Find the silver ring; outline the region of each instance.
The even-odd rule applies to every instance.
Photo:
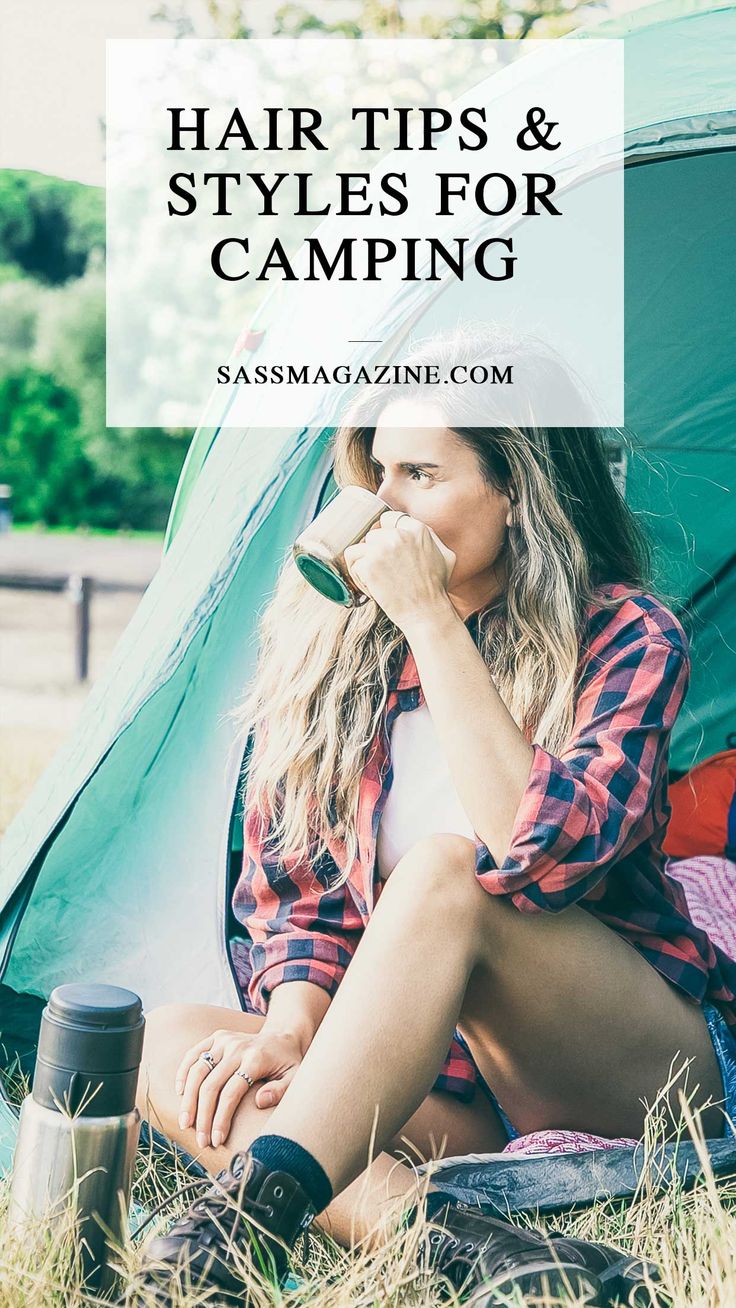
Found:
[[[394,523],[394,527],[397,528],[400,521],[402,517],[406,516],[408,519],[411,516],[407,513],[402,511],[399,516]]]
[[[214,1070],[216,1063],[213,1057],[209,1052],[206,1051],[201,1053],[200,1058],[208,1064],[210,1070]]]
[[[248,1074],[242,1072],[239,1069],[236,1073],[237,1076],[246,1081],[251,1089],[254,1083]]]

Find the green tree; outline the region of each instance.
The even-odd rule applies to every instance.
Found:
[[[9,265],[18,271],[15,279],[8,279],[0,284],[0,319],[2,323],[2,332],[0,336],[0,373],[6,373],[21,368],[29,361],[36,339],[38,321],[48,294],[47,289],[34,280],[24,275],[17,265]]]
[[[603,0],[459,0],[433,12],[395,0],[343,0],[339,5],[333,0],[313,0],[267,5],[246,0],[206,0],[207,33],[189,17],[184,0],[171,0],[160,5],[156,16],[183,35],[211,35],[240,39],[253,35],[268,35],[268,25],[273,35],[292,36],[311,33],[355,38],[381,36],[422,36],[479,39],[523,39],[529,36],[556,37],[580,25],[582,11],[607,8]],[[264,22],[263,9],[270,12],[270,23]]]
[[[88,525],[137,529],[164,529],[191,434],[188,429],[124,428],[106,426],[105,395],[105,278],[101,259],[93,258],[85,275],[47,293],[44,312],[39,316],[34,361],[78,398],[80,439],[93,473],[84,509]]]
[[[0,281],[4,282],[16,279],[23,275],[17,261],[17,252],[29,244],[33,234],[33,219],[28,202],[26,179],[20,174],[8,170],[0,172]]]
[[[578,27],[585,12],[607,8],[600,0],[516,0],[466,0],[463,4],[456,6],[452,14],[438,22],[428,19],[422,23],[425,34],[458,39],[523,39],[536,36],[543,38],[557,37]]]
[[[206,16],[207,30],[203,30],[202,21],[198,18],[196,22],[192,16],[189,0],[163,0],[151,15],[154,21],[159,21],[172,31],[176,37],[209,36],[213,31],[219,36],[237,39],[245,39],[253,34],[244,17],[242,0],[204,0],[203,12]]]
[[[84,272],[90,251],[96,248],[104,249],[105,236],[104,197],[102,189],[81,186],[77,183],[36,173],[5,170],[0,173],[0,265],[16,265],[25,273],[48,285],[58,285]]]
[[[92,470],[83,450],[78,427],[79,407],[74,393],[62,386],[49,374],[27,367],[0,380],[0,480],[12,484],[14,500],[14,515],[18,521],[38,521],[50,525],[75,525],[79,520],[92,479]]]

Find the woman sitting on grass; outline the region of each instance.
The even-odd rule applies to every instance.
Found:
[[[689,919],[683,892],[666,874],[668,746],[690,677],[687,639],[679,622],[651,588],[647,542],[612,481],[600,432],[594,428],[458,424],[468,387],[367,394],[335,436],[335,480],[369,488],[393,509],[345,555],[349,571],[369,602],[346,609],[317,594],[288,559],[263,616],[258,671],[238,716],[255,741],[246,792],[244,863],[233,906],[254,942],[243,988],[255,1013],[181,1004],[148,1015],[140,1109],[216,1173],[232,1164],[220,1185],[289,1247],[312,1218],[343,1245],[374,1230],[386,1202],[417,1197],[417,1177],[407,1161],[500,1150],[513,1135],[554,1127],[636,1137],[677,1056],[690,1061],[707,1136],[719,1136],[736,1100],[736,967]],[[148,1251],[159,1280],[178,1258],[217,1250],[216,1284],[231,1285],[205,1206]],[[488,331],[436,338],[410,362],[483,363],[499,358],[499,337]],[[557,366],[517,340],[513,363],[548,380]],[[433,533],[456,555],[450,577]],[[448,1196],[429,1190],[427,1215]]]

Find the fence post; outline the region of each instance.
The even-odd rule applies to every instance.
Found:
[[[12,527],[13,518],[12,511],[12,487],[8,484],[0,484],[0,533],[9,532]]]
[[[75,657],[77,681],[84,681],[88,679],[89,657],[90,607],[93,584],[93,578],[72,573],[69,577],[68,586],[69,594],[76,608],[76,626]]]

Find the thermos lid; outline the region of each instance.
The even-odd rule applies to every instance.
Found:
[[[133,991],[112,985],[72,983],[56,987],[52,992],[47,1005],[48,1015],[61,1023],[76,1027],[86,1025],[117,1029],[139,1026],[142,1013],[142,1004],[140,999]]]
[[[87,1116],[107,1116],[127,1113],[133,1109],[142,1049],[144,1024],[141,999],[131,990],[110,985],[73,983],[55,987],[43,1011],[33,1088],[33,1099],[49,1108],[67,1107],[72,1112]]]

